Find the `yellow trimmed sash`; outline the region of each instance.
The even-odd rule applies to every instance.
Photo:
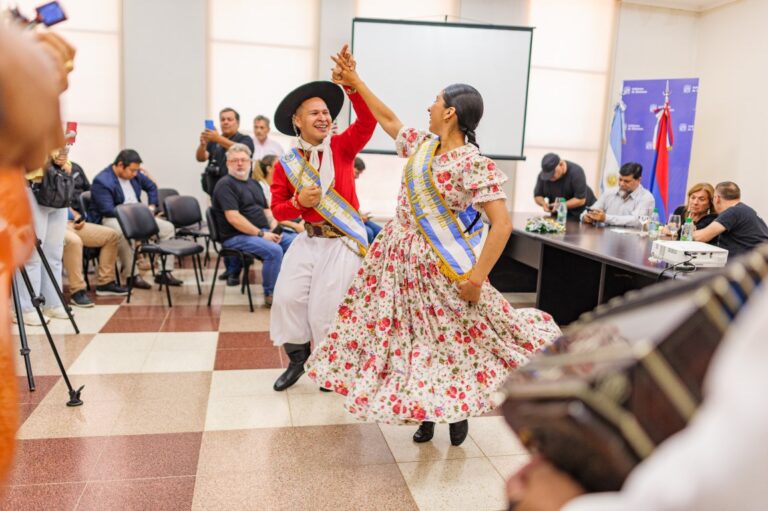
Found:
[[[413,216],[422,234],[439,258],[441,272],[453,281],[465,280],[469,277],[485,240],[486,226],[481,222],[477,222],[477,211],[471,206],[464,211],[456,214],[450,209],[433,181],[431,164],[440,141],[434,139],[423,142],[406,164],[405,175],[407,195]]]
[[[333,187],[329,187],[327,193],[322,197],[321,202],[313,209],[329,223],[356,243],[360,257],[365,256],[368,246],[367,231],[358,211],[341,196]],[[293,148],[280,160],[287,177],[298,193],[306,186],[321,186],[320,173],[310,165],[301,155],[297,149]]]

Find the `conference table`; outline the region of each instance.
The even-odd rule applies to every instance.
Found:
[[[631,290],[642,288],[671,275],[665,262],[650,262],[652,242],[648,237],[641,237],[639,231],[625,228],[598,227],[573,220],[567,220],[565,234],[542,234],[526,232],[524,228],[528,218],[543,216],[539,213],[512,213],[514,229],[502,256],[491,274],[491,283],[503,292],[536,292],[536,307],[553,315],[559,325],[565,325],[577,319],[581,314]]]

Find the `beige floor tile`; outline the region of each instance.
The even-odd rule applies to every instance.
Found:
[[[247,292],[242,294],[239,286],[235,287],[226,286],[223,282],[216,285],[221,285],[225,288],[222,305],[231,306],[248,306],[248,299]],[[264,297],[262,285],[251,284],[251,291],[254,307],[263,307],[264,303]]]
[[[66,394],[59,396],[55,400],[50,393],[46,398],[47,403],[39,405],[18,431],[17,438],[22,439],[104,436],[109,435],[125,403],[115,401],[87,401],[84,393],[84,405],[77,407],[68,407],[64,405],[67,400]]]
[[[173,399],[161,399],[132,402],[126,403],[116,421],[110,435],[126,435],[172,433],[202,431],[205,423],[206,399],[196,396]]]
[[[296,394],[288,396],[292,421],[293,426],[314,426],[344,424],[362,424],[343,408],[344,397],[335,393],[325,393],[319,392],[311,394]]]
[[[167,372],[170,373],[185,372],[212,371],[214,366],[215,356],[215,347],[208,352],[202,351],[153,351],[149,353],[141,370],[142,372],[149,373]]]
[[[88,346],[87,351],[122,352],[129,352],[133,351],[140,352],[147,352],[151,350],[159,334],[156,332],[141,332],[139,333],[104,333],[96,335]]]
[[[141,371],[147,373],[166,372],[185,372],[212,371],[215,361],[218,332],[176,332],[166,333],[158,333],[154,343]]]
[[[270,310],[265,308],[256,308],[251,312],[246,304],[245,306],[222,306],[221,311],[219,331],[222,332],[237,331],[241,332],[256,331],[269,331],[269,326]]]
[[[461,446],[451,446],[449,435],[449,426],[445,424],[437,424],[435,428],[435,434],[431,442],[417,443],[413,442],[412,437],[418,426],[389,425],[381,424],[379,426],[397,462],[409,462],[467,458],[482,457],[483,453],[472,439],[468,437]]]
[[[287,391],[289,395],[308,394],[314,395],[319,393],[319,386],[315,382],[307,377],[306,372],[298,381],[297,383],[290,387]],[[283,371],[282,369],[279,371]]]
[[[526,450],[519,441],[502,416],[494,416],[490,417],[481,417],[469,419],[469,435],[477,444],[486,456],[497,456],[527,454]]]
[[[308,467],[300,465],[289,471],[252,472],[233,474],[221,474],[213,476],[198,476],[196,484],[192,510],[250,510],[254,509],[303,511],[304,510],[333,511],[353,509],[357,511],[416,511],[416,506],[395,464],[356,467],[333,466],[319,467]]]
[[[159,398],[174,400],[178,400],[195,398],[207,402],[210,390],[211,372],[185,372],[183,373],[148,373],[135,375],[136,384],[131,397],[131,401],[155,400]]]
[[[466,458],[468,459],[407,463],[400,463],[399,467],[413,497],[421,511],[463,511],[506,510],[507,505],[504,493],[504,481],[491,463],[485,458]]]
[[[269,472],[291,472],[295,466],[311,467],[380,465],[394,463],[394,459],[376,424],[325,426],[294,428],[276,428],[224,431],[208,431],[204,433],[198,466],[198,473],[207,475],[258,471]]]
[[[267,395],[260,395],[220,397],[209,399],[205,425],[205,431],[241,429],[248,428],[262,428],[285,427],[291,426],[291,417],[287,396],[283,394]]]
[[[95,351],[88,351],[87,348],[72,365],[69,371],[70,375],[85,374],[105,374],[128,373],[137,373],[141,371],[148,356],[148,352],[140,351],[110,352],[102,350]]]
[[[243,396],[262,395],[276,395],[280,394],[273,390],[273,385],[276,378],[285,370],[281,369],[257,369],[255,370],[237,370],[217,371],[213,372],[211,383],[211,398]]]
[[[73,374],[70,378],[71,383],[76,389],[83,385],[82,398],[86,404],[96,401],[127,401],[133,398],[138,376],[133,374]],[[61,378],[41,403],[46,404],[52,404],[60,402],[62,397],[66,397],[68,393],[66,385]]]
[[[86,309],[74,308],[74,317],[81,334],[93,334],[98,333],[115,312],[119,306],[117,305],[96,305],[95,307]],[[69,320],[54,319],[49,322],[48,327],[52,334],[74,334],[75,332]],[[36,327],[26,326],[26,333],[30,335],[46,333],[42,327]]]
[[[57,375],[61,374],[57,363],[46,337],[42,335],[30,335],[27,340],[30,350],[30,360],[34,375]],[[70,367],[90,342],[94,336],[93,334],[67,335],[54,335],[54,343],[66,369]],[[17,352],[13,355],[17,374],[21,375],[25,374],[24,359]],[[12,339],[14,348],[20,347],[20,340],[15,335]]]
[[[530,461],[531,457],[527,454],[520,455],[498,456],[488,458],[499,473],[505,480],[515,473],[526,464]]]

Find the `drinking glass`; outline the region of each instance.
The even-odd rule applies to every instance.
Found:
[[[670,235],[676,238],[681,226],[681,216],[679,215],[673,214],[669,216],[669,220],[667,226],[668,232],[669,230]]]
[[[640,224],[641,230],[641,235],[643,236],[647,235],[648,227],[652,213],[652,209],[641,209],[638,214],[638,220]]]

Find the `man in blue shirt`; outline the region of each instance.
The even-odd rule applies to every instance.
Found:
[[[91,204],[88,213],[89,220],[95,223],[100,223],[115,230],[122,236],[122,231],[115,215],[115,207],[122,204],[140,203],[142,190],[147,192],[149,207],[153,212],[158,210],[158,200],[157,187],[154,182],[141,172],[141,158],[135,150],[125,149],[118,154],[114,162],[99,173],[93,181],[91,191]],[[121,264],[121,274],[126,278],[130,275],[133,252],[133,248],[123,236],[118,249],[118,254]],[[156,275],[155,282],[179,287],[183,282],[173,277],[170,270],[175,265],[172,257],[167,258],[167,273]],[[158,238],[164,240],[172,238],[176,232],[171,222],[156,218],[159,231]],[[133,283],[133,288],[148,289],[152,287],[137,275]]]

